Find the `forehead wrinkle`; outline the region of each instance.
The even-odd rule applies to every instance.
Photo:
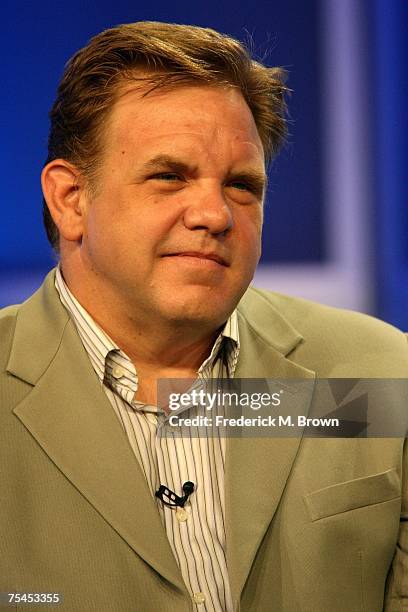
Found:
[[[149,119],[152,114],[155,122],[153,126],[157,131],[162,130],[158,135],[161,136],[177,134],[186,135],[209,136],[211,133],[211,138],[214,138],[224,130],[229,131],[231,129],[237,133],[245,133],[248,137],[248,127],[253,138],[258,139],[259,135],[254,122],[248,122],[246,128],[237,127],[235,122],[231,123],[226,122],[222,123],[216,122],[214,114],[204,107],[199,119],[199,124],[197,121],[197,112],[187,118],[185,114],[178,116],[166,108],[164,108],[164,112],[169,114],[160,115],[160,108],[153,106],[151,114],[149,108],[143,108],[147,99],[143,98],[137,101],[142,105],[134,105],[128,109],[133,112],[128,116],[126,121],[121,120],[120,114],[124,105],[116,101],[109,118],[116,126],[119,122],[121,128],[120,132],[126,135],[132,134],[134,130],[129,130],[129,122],[133,122],[136,134],[141,132],[146,125],[151,129],[153,125]],[[169,132],[163,131],[168,125],[169,118],[173,125]],[[154,111],[159,110],[159,117]],[[248,108],[248,114],[252,116]]]
[[[153,142],[157,140],[168,140],[172,141],[177,137],[190,137],[197,142],[191,145],[195,152],[198,144],[202,152],[208,157],[219,157],[228,145],[230,150],[236,145],[252,148],[254,155],[264,161],[263,149],[256,126],[249,108],[238,116],[237,126],[234,122],[234,116],[226,112],[227,117],[221,117],[211,112],[211,108],[206,108],[203,101],[203,112],[197,117],[198,111],[192,114],[193,110],[187,109],[187,118],[184,113],[177,116],[171,98],[169,108],[161,103],[157,106],[151,102],[159,97],[157,92],[151,97],[143,98],[139,87],[125,93],[116,103],[109,118],[112,130],[110,132],[111,138],[120,149],[132,148],[136,145]],[[166,92],[163,98],[167,95],[171,96],[172,92]],[[223,142],[223,134],[225,130],[226,136]],[[129,97],[133,94],[134,98]]]
[[[155,157],[166,154],[177,157],[182,156],[204,156],[207,160],[213,158],[215,159],[222,158],[226,147],[229,149],[229,153],[232,158],[243,157],[243,163],[261,160],[263,166],[263,156],[256,144],[246,139],[241,141],[239,138],[222,139],[219,135],[215,137],[207,133],[188,131],[180,131],[173,130],[166,132],[159,132],[156,134],[148,134],[138,131],[132,131],[125,129],[119,134],[117,134],[118,140],[121,149],[129,147],[130,150],[135,143],[140,144],[145,144],[146,147],[152,146],[151,156]],[[178,142],[177,136],[188,138]],[[120,137],[123,132],[123,138]]]

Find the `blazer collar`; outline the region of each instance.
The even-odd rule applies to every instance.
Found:
[[[59,300],[54,286],[55,270],[52,270],[47,276],[42,286],[25,302],[21,305],[18,311],[15,332],[7,369],[12,374],[34,386],[48,367],[59,350],[66,326],[71,319]]]
[[[11,373],[32,385],[33,389],[13,411],[54,463],[118,533],[145,561],[180,590],[186,590],[155,505],[142,472],[116,416],[94,372],[72,321],[59,299],[54,286],[54,271],[50,271],[42,287],[19,309],[13,343],[7,369]],[[236,607],[260,543],[275,513],[299,447],[300,438],[254,438],[243,439],[228,438],[225,481],[227,558],[232,591]],[[235,377],[240,378],[280,378],[305,379],[314,377],[314,373],[290,360],[289,355],[302,340],[302,336],[264,295],[250,288],[241,300],[238,310],[241,351]],[[305,400],[296,407],[299,414],[307,414],[309,402]]]
[[[243,324],[248,326],[252,330],[253,334],[264,342],[268,346],[284,356],[288,355],[294,348],[304,340],[302,336],[276,307],[271,298],[267,298],[265,293],[257,289],[250,287],[243,296],[238,306],[238,312],[241,316],[241,328]],[[245,367],[249,367],[245,358]]]

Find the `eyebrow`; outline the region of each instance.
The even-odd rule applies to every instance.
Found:
[[[144,164],[143,169],[146,171],[159,171],[165,169],[171,169],[177,172],[184,173],[186,172],[193,173],[196,171],[196,167],[192,167],[184,162],[174,157],[164,154],[160,154],[151,159]]]
[[[242,172],[232,172],[229,177],[228,181],[240,181],[248,183],[254,190],[258,195],[263,196],[267,190],[268,178],[267,174],[262,172],[258,172],[254,170],[249,169]]]
[[[188,164],[175,157],[165,154],[159,154],[146,162],[143,167],[144,171],[153,172],[159,172],[165,170],[171,170],[175,172],[193,174],[197,172],[197,167]],[[247,182],[262,196],[267,190],[268,177],[266,173],[257,171],[252,169],[247,170],[239,171],[233,171],[229,174],[228,179],[230,181],[243,181]]]

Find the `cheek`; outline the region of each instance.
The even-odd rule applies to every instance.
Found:
[[[258,261],[261,253],[262,220],[262,211],[254,211],[254,214],[244,216],[238,221],[240,230],[239,233],[239,240],[240,248],[245,255],[251,262]]]
[[[175,222],[169,215],[165,215],[149,201],[149,206],[142,202],[137,202],[137,198],[128,198],[117,203],[99,202],[100,206],[91,211],[87,220],[87,230],[84,236],[84,247],[89,254],[89,258],[96,263],[113,269],[137,264],[138,269],[146,271],[151,268],[156,254],[160,249]]]
[[[129,224],[127,223],[122,211],[111,205],[111,201],[106,198],[94,201],[88,212],[87,218],[86,229],[84,233],[82,247],[84,255],[94,267],[101,269],[114,269],[122,266],[124,259],[129,252],[129,239],[127,239],[126,230],[130,236]]]

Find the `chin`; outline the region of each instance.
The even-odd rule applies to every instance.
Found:
[[[193,325],[198,324],[215,329],[224,323],[228,318],[236,306],[232,304],[231,308],[227,308],[225,303],[221,302],[222,306],[216,307],[215,300],[211,303],[197,300],[191,303],[186,301],[172,305],[168,305],[162,312],[166,319],[175,323],[185,325],[189,323]]]

